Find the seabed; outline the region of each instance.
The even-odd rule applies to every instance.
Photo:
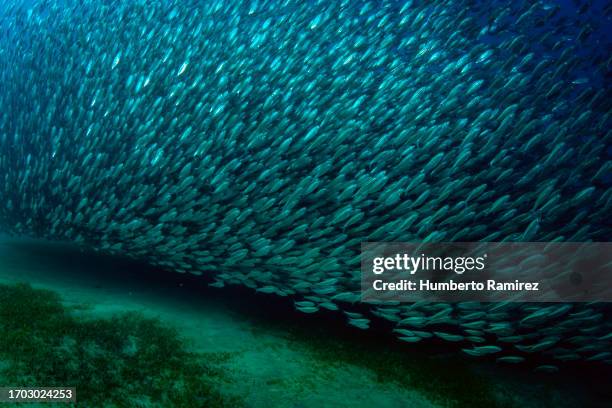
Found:
[[[0,381],[30,381],[26,384],[6,384],[13,386],[60,386],[62,381],[73,381],[63,386],[77,386],[78,406],[155,407],[159,406],[202,407],[228,406],[305,408],[316,407],[573,407],[605,406],[611,395],[605,386],[610,373],[577,374],[566,369],[557,374],[534,373],[522,367],[502,366],[491,361],[471,359],[452,349],[435,344],[428,346],[401,344],[383,331],[350,329],[334,314],[311,316],[294,311],[290,301],[242,289],[210,289],[205,279],[153,269],[131,261],[90,254],[58,244],[4,240],[0,244],[0,323],[5,330],[0,359]]]

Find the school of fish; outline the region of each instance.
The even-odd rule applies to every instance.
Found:
[[[591,12],[581,4],[575,17],[565,15],[550,1],[516,1],[495,9],[486,2],[463,0],[424,1],[162,0],[39,0],[5,5],[0,17],[0,195],[0,227],[14,234],[73,242],[98,251],[129,256],[173,271],[214,277],[213,286],[244,285],[263,293],[289,297],[302,313],[328,311],[345,314],[348,324],[363,329],[385,322],[403,342],[452,342],[470,356],[485,356],[503,363],[527,363],[537,371],[553,372],[572,360],[612,365],[612,318],[606,304],[428,303],[360,304],[360,243],[367,241],[604,241],[612,235],[611,58],[596,23],[575,22]],[[610,17],[610,7],[596,12]]]

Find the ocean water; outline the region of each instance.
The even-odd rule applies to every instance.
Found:
[[[369,304],[360,302],[360,246],[362,242],[608,242],[612,231],[611,33],[612,3],[605,1],[226,1],[2,1],[0,5],[0,231],[3,235],[0,256],[0,386],[76,386],[79,406],[298,406],[607,406],[612,359],[612,324],[609,303],[413,303]]]

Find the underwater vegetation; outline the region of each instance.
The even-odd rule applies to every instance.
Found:
[[[157,321],[134,313],[117,315],[110,318],[88,318],[64,307],[54,292],[33,288],[26,284],[10,285],[1,284],[0,292],[0,378],[5,386],[76,387],[79,404],[95,407],[168,407],[240,407],[240,400],[220,393],[217,388],[224,378],[223,370],[220,365],[226,357],[221,353],[198,354],[189,351],[175,330]]]
[[[210,276],[214,286],[243,285],[263,293],[291,297],[300,312],[335,311],[346,315],[348,323],[363,330],[382,320],[406,344],[439,340],[454,343],[471,356],[485,356],[503,363],[522,363],[535,354],[545,360],[535,369],[554,372],[562,362],[580,360],[612,364],[612,322],[604,304],[549,305],[464,303],[359,305],[361,241],[607,241],[612,230],[610,57],[609,45],[594,19],[585,24],[586,15],[610,16],[610,8],[580,5],[580,13],[569,14],[550,1],[516,1],[499,3],[472,1],[203,1],[57,1],[12,2],[0,17],[0,175],[0,225],[12,234],[73,242],[102,252],[125,255],[177,272]]]

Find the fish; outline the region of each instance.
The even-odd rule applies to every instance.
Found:
[[[400,340],[404,342],[412,343],[416,343],[422,340],[422,338],[417,336],[400,336],[399,339]]]
[[[460,335],[453,334],[441,332],[433,332],[434,335],[446,341],[455,342],[459,342],[464,340],[464,336]]]
[[[481,356],[490,354],[494,354],[499,352],[502,351],[502,348],[498,346],[494,345],[488,345],[484,346],[476,346],[470,349],[463,349],[464,352],[472,356]]]
[[[8,234],[65,242],[106,255],[129,257],[172,272],[193,274],[220,292],[232,285],[244,286],[261,296],[281,296],[300,313],[341,315],[349,325],[365,330],[381,321],[401,342],[444,342],[473,356],[518,363],[517,350],[539,357],[543,367],[575,359],[610,365],[606,351],[612,344],[609,306],[600,303],[555,305],[460,303],[361,303],[360,243],[371,241],[427,242],[454,241],[608,241],[611,235],[612,183],[610,179],[610,57],[601,53],[611,44],[594,21],[583,31],[585,15],[562,21],[550,5],[523,1],[502,9],[464,1],[382,3],[340,0],[336,8],[321,0],[310,2],[287,0],[281,8],[271,2],[197,2],[173,0],[145,3],[117,0],[111,8],[103,0],[37,0],[13,6],[0,16],[0,80],[2,84],[0,124],[0,229]]]
[[[514,364],[521,363],[525,361],[525,358],[520,356],[503,356],[505,357],[500,357],[496,359],[497,362],[506,363],[510,363]]]
[[[367,329],[369,328],[370,320],[365,318],[357,319],[350,318],[349,320],[349,324],[360,329]]]
[[[533,370],[537,372],[548,373],[555,373],[559,371],[559,369],[557,366],[553,365],[539,365]]]

